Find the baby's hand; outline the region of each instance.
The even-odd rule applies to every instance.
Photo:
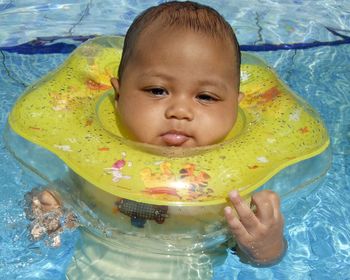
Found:
[[[237,242],[239,252],[243,253],[249,260],[258,265],[268,265],[277,262],[282,256],[286,246],[283,235],[283,228],[284,220],[280,208],[280,201],[278,195],[271,191],[266,190],[256,193],[252,197],[252,205],[256,207],[254,211],[242,200],[237,191],[232,191],[229,195],[231,201],[237,213],[238,217],[233,213],[233,209],[228,206],[225,209],[225,214],[230,230]]]

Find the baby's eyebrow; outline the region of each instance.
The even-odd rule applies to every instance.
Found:
[[[198,81],[198,84],[201,86],[213,86],[223,90],[227,90],[228,88],[226,84],[219,79],[209,78],[207,79],[205,79]]]
[[[144,78],[160,78],[169,81],[175,81],[175,78],[172,76],[165,73],[163,73],[152,71],[147,71],[140,74],[140,79]]]
[[[176,78],[171,75],[166,74],[168,73],[163,73],[152,71],[147,71],[140,74],[139,79],[140,80],[151,78],[160,78],[170,82],[176,82]],[[228,88],[226,84],[219,79],[212,78],[210,77],[211,78],[207,78],[200,80],[194,82],[200,86],[211,86],[216,87],[222,90],[228,90]]]

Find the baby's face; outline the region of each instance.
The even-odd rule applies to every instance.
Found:
[[[235,53],[231,44],[202,34],[187,30],[161,31],[147,31],[141,35],[126,67],[121,81],[112,78],[112,83],[116,91],[117,97],[116,106],[123,128],[133,140],[156,145],[167,146],[193,147],[214,144],[219,142],[226,136],[233,126],[236,120],[239,96],[239,74],[235,62]]]

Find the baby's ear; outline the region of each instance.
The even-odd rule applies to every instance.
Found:
[[[238,103],[239,103],[243,100],[245,95],[244,94],[243,92],[239,92],[238,97]]]
[[[111,78],[110,82],[111,82],[112,87],[114,88],[115,96],[115,101],[118,101],[119,97],[119,80],[116,78]]]

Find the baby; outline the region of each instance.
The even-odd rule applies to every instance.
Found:
[[[212,145],[224,140],[236,122],[238,106],[244,95],[239,91],[240,83],[240,49],[233,30],[223,17],[210,7],[191,2],[167,2],[155,7],[150,8],[137,17],[126,34],[123,52],[117,78],[112,78],[111,82],[115,90],[116,110],[121,122],[123,133],[132,140],[149,144],[182,148]],[[231,232],[237,243],[237,253],[245,260],[258,265],[267,265],[277,262],[282,256],[286,246],[283,236],[283,217],[280,211],[279,198],[273,191],[263,191],[255,193],[251,199],[251,207],[245,203],[236,190],[229,194],[233,207],[226,207],[224,213]]]
[[[117,78],[111,80],[115,91],[116,107],[125,134],[133,140],[155,145],[185,147],[194,147],[214,144],[222,141],[235,124],[239,103],[244,95],[239,92],[240,80],[240,53],[239,46],[231,26],[214,9],[192,2],[168,2],[149,9],[142,13],[133,23],[126,34],[123,52]],[[257,264],[267,264],[275,262],[281,258],[285,249],[283,234],[283,217],[280,211],[279,197],[271,191],[264,191],[254,194],[251,201],[255,208],[254,212],[242,199],[236,190],[229,194],[234,210],[230,207],[225,208],[225,216],[230,229],[238,244],[237,251],[244,257]]]

